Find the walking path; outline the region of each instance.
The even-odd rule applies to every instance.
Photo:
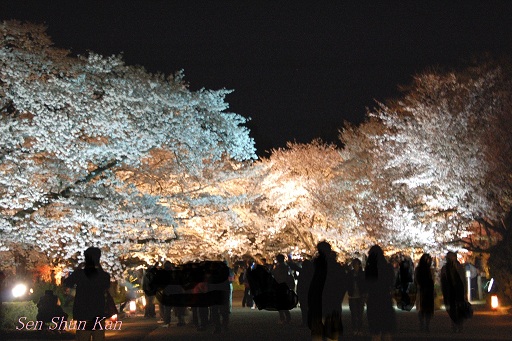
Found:
[[[178,327],[174,316],[170,328],[162,328],[156,318],[145,319],[141,316],[125,317],[120,330],[106,332],[108,341],[130,341],[177,340],[181,341],[198,340],[214,341],[219,340],[225,341],[256,340],[294,341],[311,340],[309,328],[300,326],[300,309],[296,308],[291,311],[292,319],[292,324],[278,324],[278,312],[253,310],[249,308],[241,308],[241,300],[235,291],[233,311],[231,315],[229,331],[218,334],[212,334],[213,326],[205,331],[200,332],[190,325]],[[392,340],[484,340],[488,341],[497,340],[512,340],[512,315],[506,314],[504,309],[496,312],[491,311],[483,304],[474,304],[475,312],[473,318],[466,322],[462,333],[456,334],[451,331],[451,325],[447,313],[443,310],[436,311],[432,321],[430,333],[419,333],[417,314],[414,308],[411,312],[396,310],[398,329]],[[46,334],[42,337],[34,332],[30,335],[26,332],[18,334],[12,333],[0,340],[31,340],[72,339],[73,335],[69,333],[58,335]],[[350,321],[350,311],[344,306],[343,315],[344,334],[341,340],[358,340],[363,341],[370,340],[371,336],[367,333],[362,336],[352,336]],[[190,321],[190,312],[186,319]]]

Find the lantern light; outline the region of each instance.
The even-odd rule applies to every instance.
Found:
[[[132,300],[131,302],[130,300],[129,309],[131,313],[132,311],[132,313],[136,311],[136,302]]]
[[[497,310],[499,305],[498,296],[496,295],[492,295],[491,298],[491,306],[492,310]]]

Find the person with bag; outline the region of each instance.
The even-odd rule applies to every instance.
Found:
[[[463,328],[464,319],[471,317],[472,311],[470,303],[466,301],[466,289],[464,283],[464,271],[462,266],[457,259],[457,253],[449,251],[446,255],[446,263],[441,270],[441,284],[444,302],[448,314],[452,321],[452,328],[454,332],[458,333],[462,332]]]
[[[107,316],[105,311],[106,307],[106,297],[110,284],[110,275],[102,269],[100,264],[101,250],[95,247],[90,247],[84,251],[85,262],[73,271],[64,281],[64,285],[69,288],[76,287],[76,293],[73,308],[73,319],[79,321],[86,321],[85,328],[76,331],[76,339],[80,341],[88,341],[92,339],[94,341],[102,341],[105,337],[104,323]]]
[[[294,277],[291,275],[291,271],[290,267],[286,264],[285,260],[285,256],[282,254],[278,254],[276,257],[276,262],[277,262],[272,271],[272,274],[278,284],[285,283],[290,290],[294,291],[295,287]],[[291,315],[289,310],[279,310],[279,323],[283,324],[284,323],[290,323],[291,319]]]

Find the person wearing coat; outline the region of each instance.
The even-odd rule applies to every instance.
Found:
[[[285,256],[282,254],[278,254],[276,257],[276,264],[272,271],[272,274],[277,282],[278,283],[285,283],[290,290],[295,290],[295,285],[294,278],[291,274],[291,269],[285,261]],[[291,322],[291,315],[289,310],[279,310],[279,323],[285,323],[287,324]]]
[[[441,285],[445,307],[452,322],[452,327],[453,331],[459,333],[463,331],[464,313],[463,311],[466,300],[464,280],[464,270],[457,258],[457,254],[450,251],[446,255],[446,263],[441,270]]]
[[[418,315],[420,326],[420,331],[430,332],[430,322],[434,313],[434,300],[435,296],[434,287],[434,278],[432,270],[432,257],[427,253],[423,253],[415,270],[415,274],[414,278],[417,289],[418,296],[417,305]]]
[[[313,275],[314,270],[312,261],[306,258],[302,263],[297,283],[297,293],[301,312],[302,322],[301,326],[306,327],[308,326],[308,312],[309,308],[308,303],[308,296],[309,290]]]
[[[313,263],[314,270],[308,296],[308,323],[311,330],[312,340],[336,340],[340,339],[343,333],[342,316],[342,304],[343,298],[346,292],[346,274],[341,264],[337,262],[335,253],[328,242],[322,241],[317,244],[318,255],[314,258]]]
[[[396,329],[396,318],[392,300],[392,289],[395,283],[395,274],[392,266],[385,258],[382,248],[378,245],[374,245],[369,249],[365,270],[365,283],[367,290],[367,316],[370,333],[372,334],[372,341],[377,340],[392,340],[392,334]]]
[[[351,314],[352,328],[354,335],[362,335],[363,320],[363,316],[366,297],[366,290],[364,273],[360,259],[354,258],[351,262],[351,268],[347,275],[347,290],[349,301],[349,306]]]
[[[76,330],[76,340],[89,340],[92,336],[92,340],[104,340],[105,336],[104,324],[105,314],[105,295],[110,286],[110,275],[102,269],[100,264],[101,250],[95,247],[90,247],[84,251],[85,263],[74,270],[64,281],[64,285],[69,288],[76,287],[76,293],[73,308],[73,319],[79,321],[87,321],[84,330]]]

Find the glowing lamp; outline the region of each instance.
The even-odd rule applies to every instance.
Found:
[[[118,320],[118,316],[119,315],[115,314],[111,316],[110,320],[113,321],[117,321]]]
[[[496,295],[492,295],[491,298],[491,307],[493,310],[497,310],[497,309],[499,305],[498,296]]]
[[[146,303],[146,298],[143,296],[141,299],[142,306],[145,307],[146,307],[147,301]]]
[[[129,307],[130,312],[132,312],[132,313],[136,311],[136,302],[132,300],[131,302],[130,300]]]
[[[27,290],[27,286],[24,284],[18,284],[13,287],[12,292],[13,297],[18,298],[26,294]]]

